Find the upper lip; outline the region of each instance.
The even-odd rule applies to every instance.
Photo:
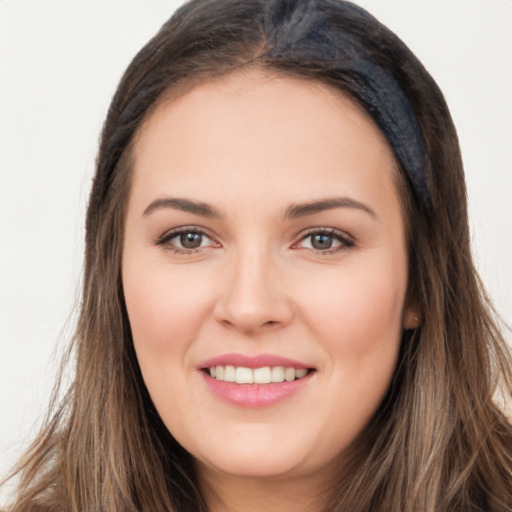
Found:
[[[312,367],[296,360],[272,354],[262,354],[254,356],[250,356],[242,354],[232,353],[228,353],[204,361],[200,366],[202,368],[208,368],[216,366],[223,366],[230,365],[238,367],[244,367],[254,369],[268,366],[273,367],[277,366],[290,367],[297,369],[308,369]]]

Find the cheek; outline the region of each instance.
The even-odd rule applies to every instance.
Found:
[[[209,280],[201,279],[201,272],[190,273],[181,267],[174,269],[170,266],[154,265],[139,266],[136,261],[127,260],[123,266],[123,285],[126,304],[135,346],[141,366],[149,358],[161,363],[161,358],[179,355],[193,341],[200,326],[199,321],[209,306],[207,298],[210,292],[205,284]],[[139,271],[143,268],[144,272]]]
[[[344,340],[344,344],[336,343],[337,348],[357,351],[372,347],[379,340],[394,340],[400,333],[403,306],[405,295],[407,276],[401,272],[394,272],[381,262],[381,265],[369,265],[353,266],[345,270],[336,271],[322,282],[312,283],[308,287],[308,307],[310,320],[323,329],[329,338]]]
[[[341,452],[356,438],[374,414],[389,387],[395,368],[402,334],[401,320],[406,281],[404,276],[394,276],[375,270],[362,272],[352,269],[349,274],[340,273],[328,280],[326,286],[313,285],[309,287],[307,313],[308,328],[321,345],[327,356],[324,371],[327,377],[323,396],[319,397],[315,406],[318,416],[324,418],[324,430],[325,442],[318,452],[328,453],[337,447]]]
[[[127,310],[131,328],[134,346],[145,385],[158,412],[168,429],[181,439],[186,438],[186,429],[183,418],[175,415],[174,411],[187,411],[184,415],[189,423],[196,421],[198,412],[190,407],[190,400],[184,390],[188,389],[194,370],[190,356],[191,350],[202,326],[201,320],[210,308],[210,290],[204,285],[210,281],[203,279],[201,270],[196,269],[194,274],[181,266],[175,267],[153,264],[139,264],[136,259],[127,260],[123,263],[123,285]]]
[[[303,311],[313,335],[322,345],[326,353],[337,385],[342,386],[365,393],[377,399],[385,393],[394,370],[402,332],[402,313],[405,294],[407,277],[404,273],[390,271],[386,265],[365,266],[360,268],[351,266],[350,271],[333,272],[329,279],[324,280],[324,286],[310,282],[307,296],[303,296]],[[354,392],[354,398],[359,393]]]

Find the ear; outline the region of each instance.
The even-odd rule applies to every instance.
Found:
[[[403,329],[408,330],[416,329],[421,323],[421,315],[418,308],[414,306],[409,306],[405,308],[403,316]]]

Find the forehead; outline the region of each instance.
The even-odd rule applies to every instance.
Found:
[[[304,119],[309,113],[308,108],[318,109],[321,104],[328,104],[334,110],[343,111],[343,116],[349,116],[356,122],[363,122],[372,128],[373,134],[384,146],[389,147],[385,137],[362,106],[347,93],[317,80],[285,74],[279,71],[255,66],[218,77],[207,79],[186,79],[169,89],[150,109],[143,123],[136,133],[135,142],[136,149],[140,149],[141,141],[154,124],[162,122],[162,118],[168,117],[172,111],[176,117],[173,122],[186,121],[178,116],[186,110],[186,119],[193,122],[189,115],[194,112],[204,119],[216,107],[223,107],[227,96],[231,101],[230,110],[237,106],[237,114],[251,116],[251,105],[268,104],[269,100],[275,99],[281,108],[274,112],[274,118],[287,109],[289,114],[297,105],[297,100],[303,102],[300,109],[296,110],[297,117]],[[329,123],[329,118],[324,115],[322,123]],[[213,123],[215,119],[211,118],[207,120]],[[390,150],[389,155],[394,159]],[[208,110],[203,109],[208,105]]]
[[[159,192],[174,193],[171,189],[178,188],[181,193],[206,195],[197,199],[208,200],[215,191],[226,192],[238,188],[241,193],[251,180],[266,180],[268,194],[284,188],[299,201],[311,199],[308,195],[326,194],[332,185],[346,183],[344,192],[357,194],[363,184],[370,184],[375,196],[393,187],[396,164],[388,144],[367,113],[352,100],[333,88],[317,82],[281,76],[260,70],[250,70],[174,91],[151,114],[139,131],[134,146],[134,188],[152,189],[157,195],[159,186],[165,187]]]

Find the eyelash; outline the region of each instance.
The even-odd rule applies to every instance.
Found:
[[[193,234],[208,238],[214,242],[212,237],[209,235],[207,231],[196,226],[184,226],[166,233],[155,241],[155,245],[162,246],[176,254],[192,254],[206,247],[191,248],[193,249],[188,248],[178,247],[170,242],[174,239],[182,235]]]
[[[313,248],[305,248],[306,250],[313,251],[315,254],[326,255],[334,254],[339,252],[343,252],[350,249],[355,246],[355,240],[347,234],[334,228],[312,228],[302,235],[298,242],[295,243],[292,247],[296,246],[300,243],[315,235],[320,236],[325,236],[331,238],[335,241],[339,242],[340,245],[335,247],[322,250]]]
[[[355,246],[355,241],[345,233],[333,228],[312,228],[302,235],[300,239],[291,246],[295,249],[302,242],[313,236],[325,236],[339,242],[339,246],[322,250],[313,248],[303,248],[316,254],[327,255],[345,251]],[[182,235],[192,234],[207,238],[219,246],[208,233],[206,230],[196,226],[185,226],[173,230],[164,234],[156,240],[155,245],[162,246],[176,254],[192,254],[200,250],[206,248],[201,246],[194,248],[188,248],[178,247],[170,242],[174,239]]]

